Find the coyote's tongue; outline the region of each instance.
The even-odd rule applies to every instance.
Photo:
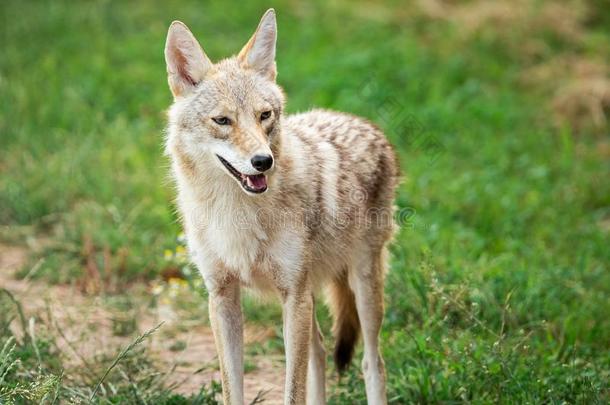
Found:
[[[256,175],[246,175],[246,183],[248,187],[254,190],[263,190],[267,188],[267,183],[266,176],[263,174],[260,174]]]

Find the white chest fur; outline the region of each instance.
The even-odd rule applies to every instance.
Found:
[[[181,202],[186,224],[189,247],[194,260],[205,277],[208,271],[206,267],[213,266],[214,263],[221,263],[227,268],[239,273],[244,282],[249,282],[250,272],[261,250],[261,247],[268,238],[262,226],[258,223],[256,210],[252,207],[241,206],[227,198],[200,201]]]
[[[304,229],[284,224],[270,235],[265,231],[274,225],[262,222],[273,220],[248,199],[253,198],[246,195],[227,177],[213,183],[195,184],[178,174],[178,202],[183,216],[190,253],[193,261],[204,278],[208,288],[212,288],[215,281],[221,277],[219,266],[238,276],[243,284],[255,286],[273,279],[275,284],[288,284],[302,271],[305,242]]]

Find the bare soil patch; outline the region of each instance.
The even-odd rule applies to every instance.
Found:
[[[197,392],[203,384],[220,379],[212,331],[202,320],[206,319],[205,308],[201,308],[201,321],[181,318],[181,312],[174,309],[171,303],[160,302],[151,306],[152,295],[147,287],[133,287],[122,296],[84,295],[78,286],[50,285],[38,280],[17,280],[13,274],[27,262],[28,252],[25,248],[0,244],[0,286],[11,292],[22,305],[26,315],[46,324],[47,329],[57,337],[57,342],[62,354],[66,378],[87,366],[87,362],[99,356],[116,354],[117,350],[128,345],[136,335],[144,332],[163,322],[163,326],[146,341],[149,352],[162,369],[170,370],[169,382],[176,385],[176,391],[185,394]],[[278,354],[265,355],[248,353],[248,346],[264,342],[272,332],[260,326],[247,325],[245,334],[246,354],[245,396],[247,403],[253,400],[261,390],[265,404],[282,404],[284,374],[282,356]],[[129,305],[124,304],[127,296]]]

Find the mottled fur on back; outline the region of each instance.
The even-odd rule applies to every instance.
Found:
[[[324,401],[324,349],[313,310],[313,294],[329,285],[328,298],[335,320],[334,333],[338,341],[335,357],[339,370],[348,367],[361,326],[365,345],[365,374],[369,403],[385,403],[385,386],[383,364],[377,348],[377,338],[383,314],[383,278],[386,245],[393,234],[393,198],[398,179],[398,165],[392,148],[380,129],[364,119],[347,114],[318,109],[290,116],[284,115],[284,94],[276,83],[275,50],[276,26],[273,10],[265,14],[254,35],[238,55],[212,64],[188,29],[181,23],[172,23],[166,47],[168,79],[176,100],[170,109],[166,145],[178,191],[178,201],[192,259],[203,276],[210,295],[210,312],[221,365],[224,398],[226,403],[243,403],[243,367],[241,310],[239,306],[239,289],[243,286],[278,294],[283,304],[287,364],[286,403],[302,403],[306,394],[310,403]],[[254,160],[256,156],[272,157],[273,163],[270,168],[256,169]]]

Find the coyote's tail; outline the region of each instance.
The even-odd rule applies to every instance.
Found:
[[[335,341],[334,359],[337,370],[341,373],[346,370],[350,363],[354,353],[354,349],[358,339],[360,327],[356,306],[354,293],[349,287],[346,273],[345,275],[333,281],[329,286],[328,297],[329,304],[334,321],[333,326],[333,334]]]

